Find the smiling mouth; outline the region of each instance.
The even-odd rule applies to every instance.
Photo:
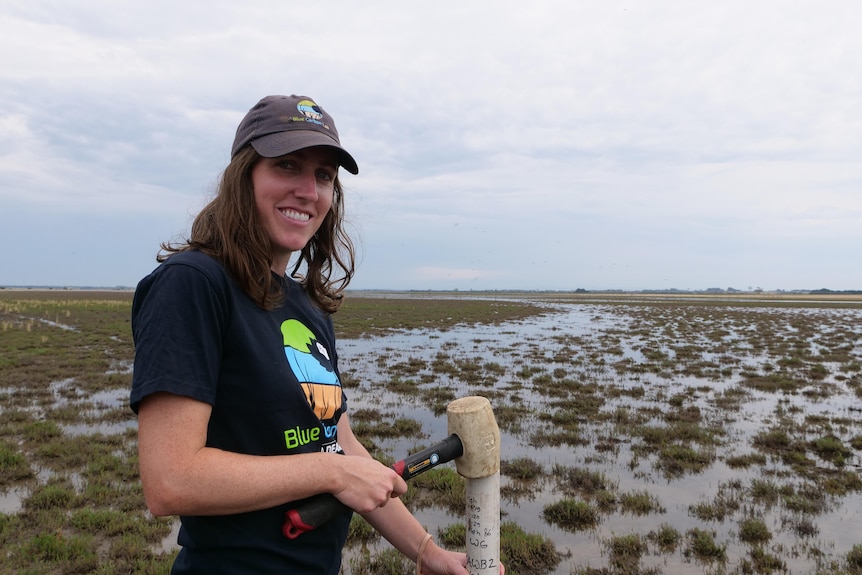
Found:
[[[305,222],[311,219],[309,214],[290,209],[279,209],[280,213],[289,219]]]

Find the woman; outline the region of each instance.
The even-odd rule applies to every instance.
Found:
[[[343,230],[343,196],[337,173],[340,167],[357,175],[357,163],[341,144],[332,118],[309,97],[268,96],[253,107],[240,124],[216,197],[196,217],[188,241],[179,245],[164,244],[158,268],[140,282],[134,297],[132,324],[136,347],[131,404],[138,415],[140,474],[148,507],[156,515],[181,515],[180,550],[172,573],[246,573],[337,574],[351,511],[291,541],[281,534],[286,512],[308,497],[327,492],[360,514],[400,551],[421,565],[422,573],[467,575],[465,555],[440,549],[397,497],[406,491],[406,483],[390,468],[372,459],[352,433],[339,377],[331,314],[335,312],[354,269],[353,245]]]

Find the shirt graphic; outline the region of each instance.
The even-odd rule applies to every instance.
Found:
[[[328,351],[317,339],[313,332],[297,319],[285,320],[281,325],[285,355],[292,370],[303,389],[308,403],[321,421],[331,419],[342,406],[342,391],[341,384],[332,366]]]

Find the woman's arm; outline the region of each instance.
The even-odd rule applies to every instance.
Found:
[[[360,512],[371,511],[406,491],[406,484],[393,470],[367,457],[348,457],[327,453],[317,453],[277,456],[255,456],[230,452],[206,446],[207,427],[211,411],[211,405],[187,397],[165,393],[158,393],[147,397],[141,402],[138,417],[138,445],[140,473],[147,505],[154,515],[210,515],[231,514],[259,510],[324,492],[331,493],[348,506]]]

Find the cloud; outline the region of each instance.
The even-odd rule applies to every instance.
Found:
[[[237,122],[261,95],[289,92],[309,94],[335,116],[344,143],[361,164],[359,177],[344,176],[350,217],[360,234],[362,263],[354,287],[409,287],[429,282],[450,287],[700,287],[735,283],[790,288],[811,282],[809,269],[834,289],[860,288],[862,276],[849,265],[862,238],[859,158],[862,153],[861,78],[854,72],[862,45],[855,23],[862,10],[855,2],[751,2],[694,3],[666,0],[647,3],[605,2],[462,3],[451,0],[416,6],[386,0],[369,5],[324,1],[311,6],[265,0],[120,4],[104,0],[36,0],[0,8],[0,50],[9,55],[0,65],[0,199],[14,238],[46,216],[56,225],[119,230],[105,222],[151,217],[160,236],[124,233],[109,240],[132,253],[152,253],[157,243],[186,230],[189,218],[211,194],[228,155]],[[110,285],[135,282],[152,261],[107,265],[89,244],[100,235],[78,239],[79,267]],[[23,257],[0,277],[0,283],[24,282],[36,253]],[[59,270],[43,280],[68,284],[70,271]]]

